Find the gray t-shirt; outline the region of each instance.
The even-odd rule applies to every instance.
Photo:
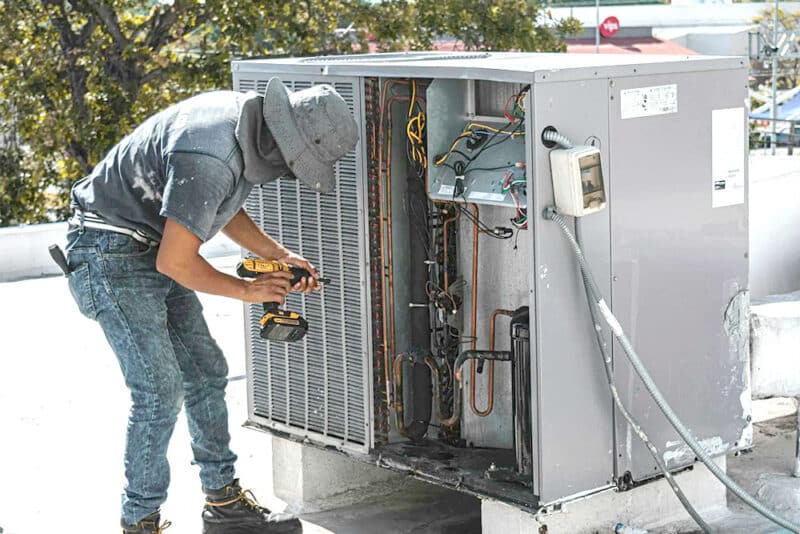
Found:
[[[244,94],[231,91],[218,91],[199,95],[179,103],[149,118],[116,145],[88,176],[77,182],[72,188],[71,207],[96,214],[109,224],[139,231],[160,242],[167,216],[181,224],[203,241],[207,241],[229,222],[241,208],[253,186],[253,182],[244,178],[243,148],[247,153],[247,145],[257,142],[249,134],[238,131],[237,126],[246,109],[260,116],[261,98],[252,93]],[[283,162],[265,125],[257,137],[267,155],[273,150],[278,161]],[[278,176],[265,176],[264,182]],[[260,148],[256,153],[263,155]]]

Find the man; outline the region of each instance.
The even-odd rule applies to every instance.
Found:
[[[259,229],[241,207],[253,186],[279,179],[297,179],[319,192],[330,192],[335,186],[333,163],[355,147],[358,127],[341,97],[327,84],[292,93],[275,77],[268,84],[264,96],[223,91],[198,95],[152,116],[114,147],[87,177],[74,184],[71,195],[72,216],[68,236],[69,287],[82,313],[99,322],[118,360],[132,400],[128,424],[125,458],[126,485],[122,498],[123,534],[159,534],[169,523],[160,524],[159,507],[166,499],[169,477],[166,449],[180,408],[185,406],[195,460],[207,499],[202,513],[205,534],[301,532],[300,521],[262,509],[234,478],[235,455],[230,449],[224,392],[228,370],[224,356],[209,333],[195,290],[256,303],[268,301],[282,303],[290,290],[310,292],[317,288],[317,273],[306,259],[288,250]],[[307,269],[313,276],[290,288],[289,273],[275,273],[247,281],[217,271],[198,254],[199,246],[220,230],[242,247],[263,258],[284,261]]]

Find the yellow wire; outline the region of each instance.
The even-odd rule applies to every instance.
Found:
[[[415,102],[416,94],[416,84],[414,80],[413,79],[411,83],[412,89],[412,94],[409,103],[408,117],[410,118],[411,116],[413,107]]]
[[[514,137],[524,136],[525,132],[502,130],[480,123],[472,122],[467,125],[464,131],[460,134],[456,138],[446,153],[444,154],[438,159],[434,161],[434,165],[440,165],[445,162],[447,158],[454,150],[460,141],[462,139],[471,136],[473,128],[477,127],[495,133],[507,135]]]
[[[463,133],[471,133],[473,127],[478,127],[489,131],[494,133],[498,133],[506,135],[510,135],[513,137],[524,136],[525,132],[504,130],[500,130],[496,128],[480,123],[473,122],[469,123]]]

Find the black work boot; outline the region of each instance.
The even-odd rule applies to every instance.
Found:
[[[302,533],[302,526],[300,521],[291,515],[279,513],[273,513],[257,504],[254,496],[250,490],[242,490],[237,479],[233,483],[218,490],[212,490],[204,489],[207,497],[202,516],[204,525],[203,534],[293,534]]]
[[[123,519],[121,523],[123,530],[123,534],[161,534],[166,529],[171,526],[171,522],[167,521],[160,525],[160,516],[159,512],[154,512],[144,518],[134,525],[127,525]]]

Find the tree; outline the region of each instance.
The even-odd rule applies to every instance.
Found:
[[[73,182],[88,173],[111,146],[151,113],[202,90],[230,87],[229,61],[234,57],[331,54],[368,50],[367,35],[371,34],[379,50],[428,48],[437,35],[446,34],[461,40],[470,49],[564,50],[561,36],[580,27],[573,22],[542,21],[536,5],[525,0],[416,0],[353,1],[343,0],[106,0],[0,0],[0,138],[4,129],[15,128],[24,148],[0,146],[0,197],[3,203],[0,225],[47,220],[48,215],[62,217],[68,213],[68,190]]]
[[[532,0],[417,0],[416,5],[419,21],[419,27],[424,29],[429,40],[436,35],[447,35],[461,41],[467,50],[515,50],[537,52],[562,52],[567,50],[563,38],[570,35],[579,33],[582,29],[579,21],[572,17],[560,20],[554,19],[549,11],[542,9]]]

